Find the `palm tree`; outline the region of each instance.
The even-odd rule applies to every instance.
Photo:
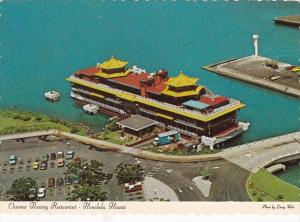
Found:
[[[7,192],[7,194],[12,196],[11,199],[11,200],[18,201],[26,201],[35,200],[36,198],[36,193],[37,185],[36,181],[31,178],[26,178],[22,177],[20,178],[19,178],[14,181],[13,182],[10,188]]]
[[[105,165],[99,161],[95,160],[90,160],[92,161],[88,162],[84,159],[79,160],[81,161],[73,161],[67,165],[67,169],[65,173],[64,174],[69,177],[73,178],[75,177],[80,178],[80,184],[82,185],[86,185],[91,186],[96,185],[97,181],[97,179],[102,178],[104,178],[105,174],[101,168]]]
[[[71,192],[71,196],[67,198],[67,200],[74,201],[103,201],[107,200],[106,192],[102,191],[100,187],[95,187],[83,186]]]
[[[128,183],[130,182],[141,181],[144,179],[144,171],[141,165],[137,164],[126,164],[120,163],[116,168],[115,173],[116,171],[116,177],[118,180],[119,184]]]

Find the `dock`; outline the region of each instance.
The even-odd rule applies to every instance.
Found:
[[[60,93],[57,91],[48,91],[50,92],[46,92],[45,91],[44,96],[47,101],[55,102],[59,101],[60,97]]]
[[[231,59],[209,65],[202,67],[204,69],[224,76],[236,79],[252,84],[256,85],[276,91],[281,93],[300,98],[300,74],[292,70],[290,64],[261,56],[255,55],[237,59]],[[270,60],[272,64],[276,64],[275,67],[270,64]]]
[[[274,18],[274,22],[277,24],[290,26],[298,28],[300,27],[300,15],[291,15],[289,16],[283,16]]]
[[[87,104],[83,106],[83,110],[87,113],[91,115],[93,114],[97,114],[99,110],[99,107],[95,105],[91,104]]]

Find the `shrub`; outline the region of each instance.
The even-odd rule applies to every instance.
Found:
[[[28,121],[31,120],[31,116],[23,115],[24,116],[20,116],[19,119],[24,121]]]
[[[36,117],[36,121],[41,121],[42,119],[42,117]]]
[[[13,116],[13,119],[20,119],[20,115],[17,114]]]
[[[282,200],[284,198],[282,194],[278,194],[277,197],[278,200]]]
[[[78,127],[74,126],[72,126],[70,131],[71,133],[75,133],[79,132],[79,131]]]
[[[262,202],[263,200],[262,196],[259,196],[257,199],[257,201]]]

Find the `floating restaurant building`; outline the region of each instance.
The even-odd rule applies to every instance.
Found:
[[[168,70],[160,70],[153,73],[149,73],[135,66],[131,68],[127,68],[128,62],[112,57],[111,59],[95,66],[78,71],[66,79],[71,83],[72,87],[71,97],[78,101],[99,106],[100,111],[114,115],[131,115],[135,114],[155,120],[157,124],[170,129],[176,130],[188,136],[201,138],[206,144],[222,142],[235,136],[248,129],[249,124],[238,122],[237,117],[237,111],[246,106],[237,100],[214,94],[204,86],[198,84],[199,79],[190,77],[181,72],[175,77],[168,77]]]

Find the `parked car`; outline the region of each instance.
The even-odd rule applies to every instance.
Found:
[[[56,160],[56,154],[55,153],[51,153],[50,156],[51,161],[52,160]]]
[[[42,161],[46,161],[47,162],[49,158],[49,155],[48,154],[44,154],[43,156],[42,154]]]
[[[48,187],[52,187],[55,186],[55,179],[53,178],[49,178],[48,181]]]
[[[61,158],[57,160],[57,167],[63,167],[64,165],[64,159]]]
[[[38,161],[35,161],[34,163],[33,161],[32,168],[36,170],[39,168],[40,163]]]
[[[48,165],[47,161],[42,161],[40,165],[40,170],[46,170]]]
[[[71,185],[72,184],[72,180],[71,177],[65,177],[65,185]]]
[[[142,183],[139,181],[140,182],[132,183],[126,183],[124,184],[125,192],[128,193],[140,191],[143,189]]]
[[[59,187],[64,185],[64,180],[61,176],[60,178],[57,178],[56,181],[56,186]]]
[[[67,151],[66,159],[73,159],[74,155],[74,151]]]
[[[46,188],[38,188],[38,192],[37,197],[40,198],[44,198],[46,193]]]
[[[272,75],[268,78],[272,81],[280,79],[280,75]]]
[[[61,159],[64,158],[64,153],[62,152],[57,152],[57,159]]]
[[[17,159],[15,155],[10,155],[9,161],[9,165],[16,165],[17,161]]]
[[[79,184],[80,182],[80,177],[75,176],[73,179],[73,184]]]

